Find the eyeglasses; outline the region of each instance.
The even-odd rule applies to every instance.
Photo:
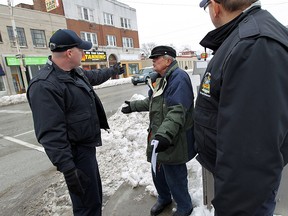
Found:
[[[211,2],[211,0],[207,1],[205,5],[203,7],[204,11],[206,11],[206,9],[209,5]]]

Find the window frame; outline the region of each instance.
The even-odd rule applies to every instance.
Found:
[[[26,36],[25,33],[25,29],[22,27],[16,27],[17,34],[18,38],[18,41],[19,47],[28,47],[27,44]],[[14,40],[14,36],[13,27],[11,26],[7,26],[7,30],[10,42],[10,44],[12,47],[16,47],[16,42]]]
[[[91,22],[95,21],[94,16],[94,10],[90,9],[86,7],[80,6],[78,6],[78,16],[79,16],[81,20],[89,21],[93,21]]]
[[[96,33],[88,32],[81,31],[80,34],[81,39],[86,41],[90,41],[91,42],[93,46],[98,46],[98,40],[97,35]]]
[[[106,42],[107,46],[116,47],[117,47],[117,45],[116,36],[114,35],[106,35]]]
[[[134,44],[133,39],[134,38],[122,37],[122,44],[124,48],[134,48]]]
[[[131,26],[131,20],[127,18],[121,17],[120,19],[121,27],[124,28],[128,29],[132,29]]]
[[[46,38],[45,31],[40,29],[30,29],[31,33],[31,35],[34,49],[35,48],[47,48],[47,43]],[[40,38],[36,38],[35,35],[39,35],[41,36]],[[39,41],[42,40],[42,43],[38,43],[35,41]],[[39,32],[34,34],[35,31]]]
[[[104,24],[114,26],[113,15],[113,14],[108,13],[104,12],[103,11]]]

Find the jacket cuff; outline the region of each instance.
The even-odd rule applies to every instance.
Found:
[[[134,101],[130,101],[130,107],[132,112],[133,112],[137,111],[136,106],[136,102]]]

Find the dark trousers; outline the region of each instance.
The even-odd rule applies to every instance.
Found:
[[[281,177],[280,175],[277,181],[276,186],[277,189],[271,191],[270,196],[262,204],[253,215],[254,216],[273,216],[276,205],[276,197],[279,186],[280,186]],[[221,216],[219,215],[218,215],[215,211],[215,216]],[[251,196],[253,196],[252,194]],[[248,197],[247,199],[249,199]]]
[[[172,201],[172,196],[177,205],[177,212],[181,213],[185,213],[189,212],[192,208],[192,203],[190,195],[188,191],[187,169],[185,162],[184,164],[174,165],[157,164],[156,175],[154,173],[152,169],[152,175],[154,184],[158,193],[158,202],[162,204],[166,204]]]
[[[276,206],[276,197],[278,189],[280,185],[281,180],[281,176],[279,176],[276,187],[278,188],[274,190],[273,190],[268,198],[261,206],[256,212],[257,213],[253,215],[255,216],[273,216],[274,211]]]
[[[76,167],[84,172],[90,179],[91,183],[86,190],[84,196],[78,196],[72,193],[70,195],[72,201],[73,209],[74,216],[102,216],[102,186],[99,172],[98,165],[96,158],[96,147],[74,146],[73,145],[72,149],[74,160]]]

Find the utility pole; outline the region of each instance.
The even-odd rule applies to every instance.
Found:
[[[13,10],[13,6],[11,2],[11,0],[7,0],[8,5],[10,10],[11,20],[13,32],[13,37],[16,47],[17,51],[16,58],[19,58],[20,66],[20,70],[22,75],[24,87],[25,88],[25,92],[27,91],[28,85],[27,77],[25,71],[26,73],[26,68],[24,67],[23,56],[21,52],[19,42],[19,38],[17,32],[17,30],[14,18]]]

